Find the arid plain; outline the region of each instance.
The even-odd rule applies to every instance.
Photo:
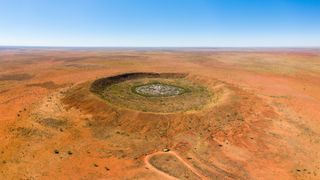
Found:
[[[0,179],[320,179],[320,50],[314,49],[151,49],[119,49],[1,48],[0,56]],[[177,85],[168,88],[184,91],[180,94],[168,97],[146,97],[130,92],[131,88],[152,82]],[[94,90],[93,83],[100,79],[119,77],[123,78],[108,89]],[[127,78],[129,73],[134,75],[134,79]]]

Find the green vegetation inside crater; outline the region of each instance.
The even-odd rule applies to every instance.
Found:
[[[204,87],[190,81],[186,79],[180,78],[138,78],[140,79],[128,80],[123,82],[117,83],[107,86],[101,94],[102,98],[106,100],[110,103],[117,106],[148,112],[174,112],[181,111],[196,110],[200,109],[211,101],[212,94]],[[161,85],[163,89],[171,89],[163,94],[158,94],[153,92],[143,93],[137,93],[136,90],[139,87],[148,87],[154,85]]]

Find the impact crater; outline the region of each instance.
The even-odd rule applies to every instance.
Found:
[[[91,92],[97,95],[111,105],[118,107],[131,109],[146,112],[162,113],[183,112],[193,110],[199,110],[210,103],[214,94],[204,86],[189,79],[187,74],[173,73],[129,73],[108,77],[96,80],[91,85]]]

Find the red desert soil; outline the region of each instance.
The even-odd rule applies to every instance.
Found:
[[[0,49],[0,179],[181,179],[320,179],[320,51],[308,49],[248,50],[169,50],[134,50],[84,49],[76,50],[54,49]],[[90,84],[97,79],[132,72],[177,73],[188,74],[186,79],[203,85],[213,92],[216,99],[204,108],[185,112],[155,113],[117,107],[101,99],[90,91]],[[163,152],[167,147],[169,152]]]

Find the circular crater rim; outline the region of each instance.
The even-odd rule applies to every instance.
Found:
[[[193,112],[200,110],[208,105],[210,105],[213,100],[214,94],[206,87],[201,84],[196,82],[191,79],[187,78],[188,74],[186,73],[159,73],[139,72],[137,73],[126,73],[97,79],[91,83],[90,91],[101,99],[105,101],[110,105],[114,107],[135,110],[150,113],[172,113],[192,111]],[[135,88],[155,84],[161,84],[169,86],[174,89],[179,89],[179,91],[175,93],[158,96],[143,94],[135,92]]]

